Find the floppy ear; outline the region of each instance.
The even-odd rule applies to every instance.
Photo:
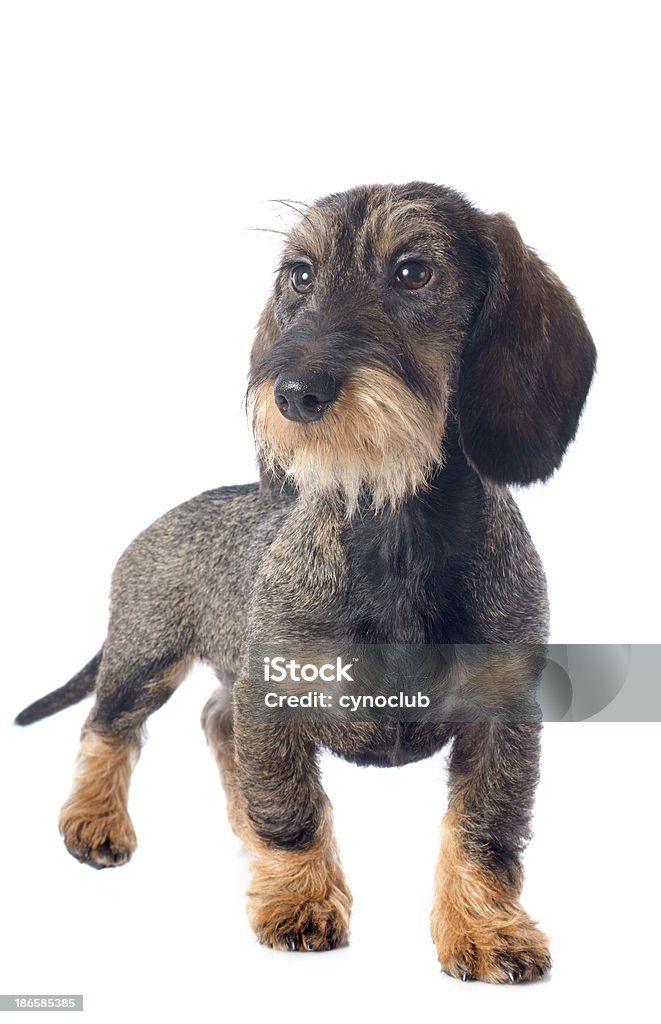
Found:
[[[250,356],[250,377],[252,381],[260,366],[268,355],[278,335],[279,331],[274,312],[274,304],[275,296],[273,291],[269,296],[266,304],[259,318]]]
[[[458,381],[457,408],[461,443],[466,457],[480,475],[499,483],[524,484],[548,478],[560,464],[565,451],[574,436],[595,367],[596,355],[593,342],[576,302],[560,280],[522,240],[512,220],[503,213],[487,217],[484,237],[489,279],[484,303],[463,351]]]

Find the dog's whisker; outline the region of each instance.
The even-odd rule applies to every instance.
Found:
[[[249,226],[247,230],[254,232],[262,232],[280,235],[288,238],[289,232],[271,228],[256,226]]]
[[[297,214],[300,214],[302,210],[306,210],[310,208],[310,204],[300,201],[288,199],[289,200],[279,199],[271,199],[269,202],[287,207]]]

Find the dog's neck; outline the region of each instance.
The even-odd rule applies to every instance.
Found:
[[[339,535],[348,568],[347,576],[351,592],[348,604],[354,610],[351,627],[356,639],[368,642],[391,642],[410,643],[449,642],[454,635],[466,635],[466,623],[453,623],[457,592],[470,557],[482,544],[485,526],[484,510],[487,497],[484,484],[468,464],[458,442],[446,445],[444,464],[429,482],[427,490],[405,500],[399,508],[376,513],[367,509],[343,523]]]

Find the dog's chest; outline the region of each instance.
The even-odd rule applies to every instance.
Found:
[[[346,608],[349,632],[356,642],[375,643],[441,643],[447,640],[447,616],[452,597],[456,567],[447,543],[426,511],[413,506],[393,515],[374,517],[353,525],[345,531],[343,539],[347,563],[348,598]]]
[[[347,565],[347,616],[351,634],[357,642],[378,643],[439,643],[464,641],[467,629],[459,595],[467,569],[483,541],[484,489],[477,476],[467,464],[457,444],[448,443],[444,468],[431,482],[425,492],[408,500],[398,510],[355,517],[344,529],[342,539]]]

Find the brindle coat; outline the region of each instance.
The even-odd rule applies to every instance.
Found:
[[[127,808],[128,785],[146,717],[166,701],[195,659],[210,663],[223,681],[202,714],[221,771],[232,825],[254,856],[248,914],[260,940],[276,948],[325,949],[346,943],[351,901],[333,839],[331,812],[319,778],[318,753],[322,746],[361,764],[396,765],[431,755],[450,740],[450,806],[444,823],[431,928],[443,969],[457,977],[506,982],[535,979],[550,967],[547,941],[520,906],[521,852],[527,840],[538,767],[540,726],[536,721],[460,723],[258,724],[249,712],[247,652],[254,641],[284,643],[292,652],[308,643],[545,643],[548,617],[544,572],[507,485],[545,479],[557,468],[577,426],[594,368],[594,347],[576,303],[560,281],[522,241],[509,217],[484,215],[451,189],[418,184],[364,187],[328,197],[306,210],[291,233],[252,351],[249,395],[261,469],[261,484],[210,490],[168,513],[133,541],[114,572],[109,630],[101,652],[70,683],[23,711],[17,720],[25,725],[95,691],[95,703],[84,727],[76,782],[59,820],[67,848],[76,858],[100,868],[125,862],[136,846]],[[309,422],[285,417],[275,383],[284,375],[306,380],[331,373],[331,398],[318,404]],[[424,280],[419,288],[402,288],[402,266],[407,263]]]

